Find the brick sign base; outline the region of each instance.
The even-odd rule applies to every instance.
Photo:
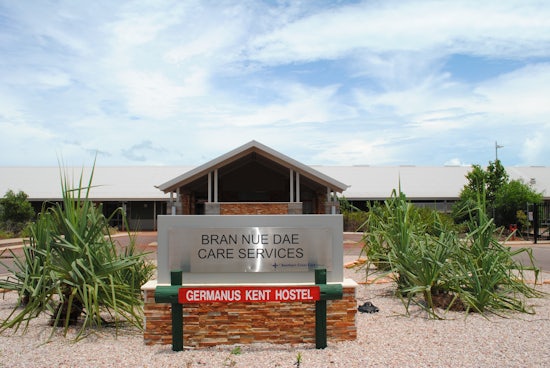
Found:
[[[247,344],[258,342],[265,342],[279,344],[315,343],[315,302],[266,302],[262,303],[224,302],[208,302],[204,303],[191,303],[183,304],[184,345],[191,347],[206,347],[218,345]],[[342,300],[327,300],[327,339],[332,342],[338,341],[355,340],[357,333],[355,320],[357,304],[355,283],[348,285],[344,283]],[[150,282],[143,286],[145,322],[144,341],[147,345],[172,343],[171,304],[155,302],[155,282]]]

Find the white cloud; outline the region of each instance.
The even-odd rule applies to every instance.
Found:
[[[445,166],[469,166],[471,165],[463,162],[458,158],[452,158],[444,163]]]
[[[538,126],[534,132],[528,135],[523,142],[517,142],[521,149],[520,154],[524,164],[537,165],[550,165],[550,147],[548,143],[550,135],[550,123]]]
[[[191,87],[192,92],[184,86],[176,84],[163,75],[156,73],[151,73],[132,71],[119,74],[121,84],[125,90],[128,108],[131,114],[142,115],[147,118],[163,119],[174,116],[178,109],[178,103],[182,97],[197,93],[197,90]],[[191,82],[197,82],[190,78]]]
[[[68,86],[72,83],[70,76],[66,73],[62,71],[56,70],[50,71],[44,71],[37,73],[36,78],[36,82],[35,86],[40,87],[47,89],[54,88],[59,88]]]
[[[450,75],[444,74],[439,76],[428,74],[422,82],[411,87],[407,83],[385,91],[363,91],[357,90],[355,95],[359,104],[370,116],[384,118],[399,127],[410,139],[434,139],[433,150],[438,144],[442,147],[456,147],[458,142],[463,147],[472,147],[470,153],[462,148],[462,153],[472,155],[475,151],[475,142],[485,140],[481,144],[489,148],[493,141],[506,142],[508,149],[504,154],[513,159],[512,147],[518,147],[517,138],[526,134],[526,126],[546,137],[543,127],[550,117],[550,105],[546,102],[550,93],[550,69],[547,63],[524,67],[477,84],[470,85],[453,81]],[[483,146],[479,146],[480,156],[468,158],[464,157],[454,157],[452,162],[483,162],[494,158],[489,154],[483,154]],[[543,155],[535,148],[529,155],[523,152],[524,162],[544,162]],[[532,141],[530,145],[537,146]]]
[[[174,3],[156,4],[152,2],[134,2],[132,3],[123,3],[117,14],[117,17],[103,26],[103,30],[109,34],[112,39],[110,40],[113,44],[126,49],[146,44],[152,41],[155,41],[161,32],[179,23],[182,17],[185,17],[188,6],[193,6],[190,2],[176,4]]]
[[[35,139],[40,138],[40,140],[49,140],[58,136],[52,132],[48,129],[35,124],[31,124],[23,122],[18,122],[2,121],[0,124],[0,131],[2,131],[2,139],[5,143],[23,141],[27,139],[29,140],[29,142]],[[9,144],[12,145],[13,143]]]
[[[503,115],[508,119],[516,120],[516,124],[522,125],[533,120],[547,119],[550,114],[550,64],[545,63],[536,65],[528,65],[516,71],[502,75],[492,80],[487,81],[476,88],[475,93],[484,97],[484,101],[480,105],[485,111]]]
[[[479,55],[518,57],[549,55],[548,47],[540,47],[550,45],[550,9],[541,2],[524,2],[504,3],[500,1],[483,2],[469,1],[444,2],[438,1],[386,1],[382,2],[368,2],[341,7],[336,10],[330,8],[297,20],[268,34],[259,36],[251,46],[250,51],[253,59],[268,63],[286,63],[292,61],[303,61],[338,58],[360,50],[366,49],[379,53],[394,51],[426,51],[438,48],[445,52],[468,53]]]
[[[381,165],[393,163],[395,159],[396,150],[391,144],[391,139],[366,139],[352,138],[348,140],[339,140],[327,146],[327,148],[314,157],[314,162],[327,162],[333,164],[345,162],[345,165],[351,165],[374,164]]]
[[[547,163],[548,152],[540,135],[549,137],[550,105],[546,100],[550,93],[550,8],[545,1],[387,1],[344,2],[228,2],[216,3],[199,1],[169,2],[134,1],[130,3],[104,2],[86,4],[18,2],[2,10],[0,49],[4,62],[0,75],[5,84],[0,88],[0,123],[12,130],[3,137],[2,158],[7,162],[15,157],[6,147],[20,147],[30,140],[35,151],[61,151],[84,163],[93,151],[103,152],[101,158],[115,164],[164,162],[198,164],[254,138],[307,163],[362,164],[459,164],[463,162],[486,162],[494,155],[491,145],[497,140],[506,146],[501,155],[512,163]],[[459,78],[447,64],[457,52],[481,64],[485,59],[495,63],[513,60],[512,66],[468,80]],[[29,150],[21,160],[34,161]],[[159,147],[170,147],[160,153]]]
[[[35,124],[22,121],[0,121],[0,130],[2,133],[0,136],[0,151],[1,161],[3,165],[19,165],[28,164],[39,165],[56,163],[56,154],[53,148],[54,143],[58,136],[47,128]]]
[[[202,25],[200,30],[195,30],[192,38],[188,35],[182,34],[181,38],[176,39],[173,46],[168,48],[164,54],[164,58],[167,62],[182,65],[199,61],[211,65],[220,65],[231,61],[235,59],[241,50],[245,35],[246,29],[243,25],[236,22],[223,22],[216,24],[209,20],[209,27]]]
[[[24,113],[22,103],[8,90],[4,91],[0,86],[0,121],[4,120],[6,122],[22,121],[24,118]]]
[[[271,87],[274,94],[276,93],[278,97],[276,102],[259,106],[252,105],[246,106],[247,110],[244,114],[228,117],[227,122],[238,127],[254,125],[268,125],[278,123],[284,125],[291,125],[307,123],[321,123],[349,118],[350,116],[354,116],[353,110],[342,104],[337,97],[338,86],[331,86],[320,88],[308,88],[304,85],[279,83]]]

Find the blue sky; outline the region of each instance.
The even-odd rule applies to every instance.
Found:
[[[490,1],[151,1],[0,1],[0,166],[57,166],[60,158],[68,165],[89,165],[97,154],[97,165],[198,165],[254,139],[306,164],[341,165],[412,165],[425,166],[485,164],[495,159],[495,140],[502,146],[497,153],[505,166],[550,165],[550,3],[546,1]]]

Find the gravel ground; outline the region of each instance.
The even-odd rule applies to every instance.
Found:
[[[0,367],[7,367],[303,367],[527,367],[550,367],[550,298],[528,300],[535,309],[536,315],[514,313],[506,314],[506,318],[471,314],[466,319],[462,313],[449,312],[444,320],[428,319],[424,312],[413,308],[410,316],[404,315],[404,308],[400,301],[392,296],[392,284],[359,285],[357,293],[359,305],[369,300],[379,308],[380,312],[372,314],[357,314],[358,337],[356,341],[339,343],[328,343],[327,349],[317,350],[313,345],[279,345],[263,344],[241,345],[239,354],[235,354],[235,346],[223,346],[201,350],[171,351],[171,346],[145,346],[140,332],[131,328],[124,328],[116,338],[114,330],[104,329],[93,333],[82,341],[74,343],[58,334],[46,343],[51,330],[46,316],[33,320],[27,333],[8,331],[0,335]],[[0,301],[0,318],[6,318],[15,303],[16,295],[10,291]],[[358,280],[360,276],[346,269],[346,276]],[[536,287],[550,294],[550,284]],[[297,364],[297,356],[301,355],[301,364]]]

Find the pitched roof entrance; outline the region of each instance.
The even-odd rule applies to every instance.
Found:
[[[208,175],[211,171],[222,169],[228,173],[253,162],[257,162],[257,165],[269,168],[279,172],[292,170],[313,183],[323,187],[329,188],[335,192],[343,192],[348,186],[316,170],[253,140],[231,151],[158,186],[160,190],[166,193],[175,191],[179,188],[201,179]]]
[[[252,141],[157,187],[165,193],[171,193],[172,214],[261,214],[289,213],[293,214],[314,213],[332,213],[337,204],[336,193],[340,193],[347,189],[346,185],[318,171],[255,141]],[[177,197],[174,203],[172,193],[176,193]]]

